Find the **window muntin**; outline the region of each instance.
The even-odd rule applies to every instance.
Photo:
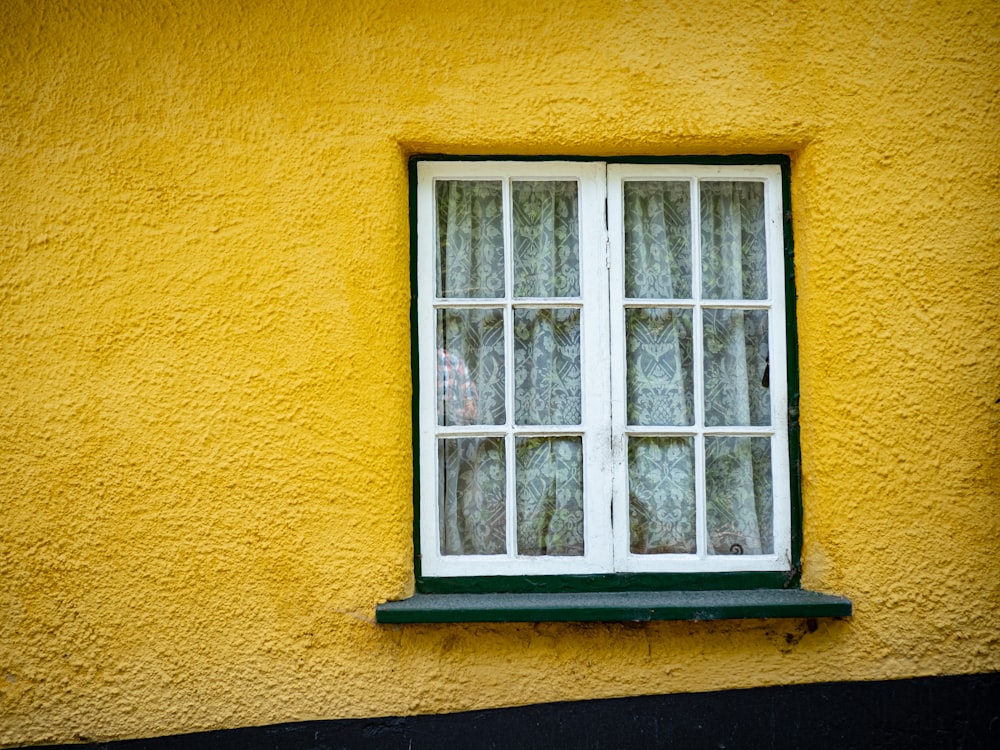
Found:
[[[430,577],[635,572],[713,572],[787,570],[791,566],[780,166],[774,165],[605,164],[596,162],[420,161],[417,168],[417,244],[421,573]]]

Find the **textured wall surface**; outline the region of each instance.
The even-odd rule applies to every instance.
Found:
[[[1000,24],[993,0],[692,2],[582,0],[226,2],[221,0],[9,0],[0,20],[0,248],[0,744],[131,737],[308,719],[451,711],[550,701],[797,683],[1000,670],[1000,404],[1000,122]],[[757,621],[705,623],[375,626],[374,606],[412,591],[409,258],[406,158],[416,152],[619,155],[781,152],[792,156],[801,358],[805,586],[852,597],[857,615],[849,621]]]

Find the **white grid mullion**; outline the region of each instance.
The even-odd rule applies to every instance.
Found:
[[[518,298],[516,302],[516,307],[522,309],[551,309],[555,308],[570,309],[580,309],[582,306],[582,301],[580,297],[548,298],[534,297],[536,298]]]
[[[452,308],[465,309],[490,309],[501,308],[505,303],[504,298],[440,298],[435,300],[433,304],[435,309],[448,309]]]
[[[700,305],[701,309],[726,309],[749,310],[770,310],[772,306],[771,302],[767,299],[761,300],[748,300],[720,300],[702,301]]]
[[[708,436],[729,436],[770,437],[775,431],[771,426],[732,426],[710,427],[702,429],[691,426],[643,426],[629,425],[628,430],[629,435],[645,437],[694,437],[700,434],[704,434]]]
[[[514,423],[514,368],[513,345],[513,298],[512,195],[510,177],[505,177],[503,181],[502,196],[502,217],[504,256],[504,361],[505,387],[505,424],[506,514],[506,554],[509,560],[516,557],[517,548],[516,511],[516,481],[515,470],[516,446],[512,427]]]
[[[627,298],[622,303],[623,308],[636,309],[641,308],[686,309],[694,309],[695,303],[690,299],[633,298]]]
[[[693,339],[693,380],[695,416],[695,487],[697,555],[701,559],[707,558],[708,550],[705,440],[704,429],[705,420],[704,385],[704,354],[702,292],[702,264],[700,190],[699,180],[695,178],[691,180],[691,232],[692,254],[692,294],[694,305],[692,333]]]

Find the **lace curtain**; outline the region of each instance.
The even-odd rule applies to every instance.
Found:
[[[579,425],[581,409],[580,309],[573,306],[522,305],[513,307],[513,384],[505,383],[503,200],[501,181],[439,181],[437,185],[437,290],[440,297],[476,302],[437,309],[438,423],[447,425],[504,425],[507,391],[512,389],[513,419],[518,425]],[[708,427],[770,424],[770,404],[763,378],[767,360],[767,312],[731,306],[701,310],[664,304],[664,300],[691,300],[693,284],[689,182],[626,182],[625,203],[625,296],[657,303],[625,308],[627,372],[627,420],[630,425],[685,427],[695,425],[694,345],[695,315],[702,315],[704,423]],[[579,436],[518,437],[514,442],[516,550],[521,555],[583,555],[583,452]],[[501,554],[507,552],[506,448],[502,437],[445,436],[438,440],[441,554]],[[577,298],[580,288],[579,215],[575,181],[512,181],[512,272],[514,298]],[[628,441],[630,549],[636,554],[696,552],[695,437],[632,437]],[[767,437],[705,436],[705,477],[710,554],[757,554],[771,552],[770,442]],[[706,300],[762,299],[767,297],[762,184],[708,181],[701,184],[701,293]]]
[[[626,307],[627,415],[629,425],[684,427],[694,425],[694,311],[690,307]],[[626,297],[643,299],[687,301],[692,296],[691,199],[689,182],[625,182],[624,204]],[[695,439],[690,437],[642,437],[629,438],[630,548],[634,554],[693,553],[697,547],[695,492]],[[767,288],[763,185],[755,182],[701,182],[700,187],[701,295],[704,302],[766,299]],[[702,309],[703,397],[705,427],[770,425],[770,400],[764,377],[768,356],[767,311],[738,308],[738,303],[731,307]],[[769,437],[705,436],[705,476],[709,554],[761,554],[773,551],[770,451]]]
[[[513,384],[504,383],[504,261],[501,182],[443,181],[436,185],[438,220],[438,292],[441,297],[474,299],[481,306],[439,308],[437,318],[439,424],[504,425],[506,388],[513,388],[513,420],[520,425],[579,425],[581,416],[580,308],[522,305],[513,309]],[[520,437],[515,440],[516,552],[525,555],[583,555],[583,471],[582,440],[577,436]],[[515,299],[579,296],[579,225],[577,183],[556,181],[516,181],[512,183],[512,278]],[[441,541],[442,554],[498,554],[506,552],[506,454],[502,437],[447,437],[439,440]],[[462,383],[474,383],[475,403],[463,396]]]

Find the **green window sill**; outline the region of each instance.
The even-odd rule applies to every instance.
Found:
[[[852,602],[843,597],[798,589],[753,589],[749,590],[553,593],[417,594],[407,600],[388,602],[378,605],[375,616],[378,623],[518,622],[567,621],[616,621],[705,620],[771,618],[848,617],[852,615]]]

